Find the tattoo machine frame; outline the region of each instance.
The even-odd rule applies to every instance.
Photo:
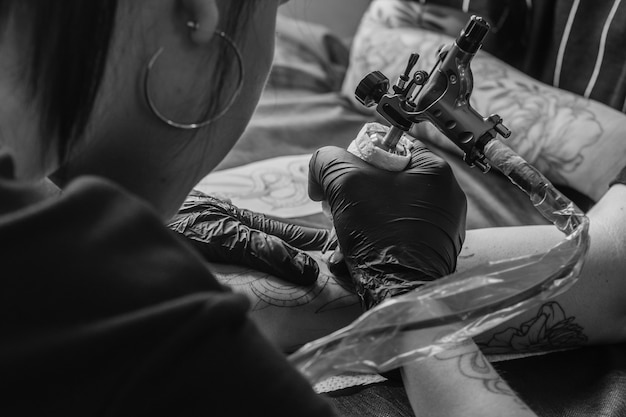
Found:
[[[566,235],[565,239],[545,253],[486,263],[461,273],[451,274],[404,295],[388,299],[365,313],[350,325],[327,336],[307,344],[289,357],[290,361],[313,383],[344,372],[380,373],[396,368],[412,361],[428,357],[497,326],[565,291],[574,284],[581,270],[589,244],[588,230],[589,220],[579,208],[552,185],[541,173],[496,137],[509,137],[511,133],[498,115],[483,117],[469,103],[473,87],[473,76],[469,65],[490,29],[488,22],[473,15],[454,43],[440,48],[437,63],[429,73],[421,70],[412,72],[419,58],[418,54],[411,54],[407,67],[389,93],[389,80],[377,70],[366,76],[357,87],[356,96],[366,106],[377,105],[376,109],[391,125],[384,138],[375,145],[389,152],[398,152],[397,143],[414,124],[426,121],[433,124],[465,153],[465,162],[487,172],[493,165],[527,194],[538,211]]]

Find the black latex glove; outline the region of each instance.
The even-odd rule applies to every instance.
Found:
[[[320,250],[327,239],[328,231],[289,223],[244,209],[240,209],[229,203],[194,190],[190,194],[177,214],[169,224],[170,228],[184,235],[202,254],[209,261],[247,266],[299,285],[308,285],[314,283],[318,276],[319,268],[317,264],[304,250]]]
[[[317,151],[310,160],[309,195],[315,201],[326,200],[330,206],[340,248],[366,310],[390,296],[397,295],[416,288],[424,283],[453,272],[465,237],[466,199],[447,163],[417,141],[411,152],[411,163],[404,172],[392,172],[379,169],[340,148],[328,146]]]

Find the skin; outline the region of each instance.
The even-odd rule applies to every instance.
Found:
[[[455,416],[473,417],[488,416],[529,417],[537,416],[514,392],[495,370],[474,343],[469,341],[450,347],[446,350],[421,361],[415,362],[403,367],[401,373],[409,399],[416,416],[440,417]],[[446,374],[447,378],[442,378],[441,374]],[[448,394],[454,391],[454,395]]]
[[[532,352],[574,347],[586,344],[620,343],[626,340],[626,310],[623,303],[623,295],[626,290],[626,283],[622,278],[626,265],[626,244],[623,237],[626,233],[626,186],[618,184],[612,187],[588,213],[590,246],[577,282],[567,291],[530,309],[526,312],[478,337],[477,341],[486,353],[509,353]],[[227,284],[249,296],[254,301],[253,318],[257,319],[267,336],[286,351],[291,352],[301,345],[331,332],[357,318],[361,312],[358,298],[351,287],[322,268],[322,275],[314,287],[300,287],[270,278],[264,274],[236,269],[218,276]],[[486,263],[545,252],[561,241],[565,236],[553,226],[522,226],[515,227],[468,230],[458,262],[457,272],[463,272]],[[565,325],[567,329],[568,339],[554,337]],[[318,261],[323,267],[328,253]],[[511,337],[504,339],[500,336],[509,333]]]

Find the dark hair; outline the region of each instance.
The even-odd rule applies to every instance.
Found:
[[[238,36],[247,24],[253,13],[257,5],[264,0],[228,0],[226,9],[222,11],[223,20],[218,29],[223,31],[229,35],[239,47],[243,47]],[[217,75],[215,85],[221,87],[220,90],[212,92],[212,100],[210,101],[204,117],[206,119],[218,112],[222,107],[224,102],[228,101],[233,91],[227,91],[223,87],[227,85],[229,78],[238,76],[232,72],[237,71],[234,67],[235,58],[230,50],[222,42],[219,61],[220,66],[217,70]]]
[[[42,0],[0,0],[0,11],[3,20],[7,19],[9,13],[14,12],[19,19],[19,24],[24,26],[24,31],[29,34],[30,50],[29,68],[25,74],[28,78],[32,97],[37,99],[43,115],[41,129],[42,134],[60,137],[60,154],[64,156],[68,142],[81,134],[87,124],[102,76],[115,19],[117,0],[64,0],[60,1]]]
[[[27,74],[32,96],[37,98],[43,115],[41,129],[42,135],[53,135],[59,138],[59,155],[64,158],[70,143],[83,133],[88,123],[104,71],[115,22],[118,0],[0,0],[0,20],[5,23],[10,13],[18,13],[20,24],[28,25],[31,47],[29,61],[30,67]],[[257,2],[249,0],[228,1],[227,20],[223,29],[234,36],[241,29],[243,13],[248,4]],[[220,70],[220,77],[226,77],[229,71],[227,65]]]

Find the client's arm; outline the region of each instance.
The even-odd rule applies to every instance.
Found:
[[[471,102],[473,107],[485,117],[497,112],[504,120],[504,124],[514,133],[505,142],[543,172],[554,183],[569,186],[597,201],[620,169],[626,150],[622,132],[626,131],[626,115],[606,105],[542,83],[484,52],[479,52],[471,64],[475,82]],[[404,70],[411,51],[421,55],[417,67],[429,70],[433,66],[439,46],[454,42],[454,37],[441,32],[447,26],[453,27],[445,32],[458,34],[458,25],[431,14],[419,3],[396,0],[374,1],[366,14],[352,46],[350,67],[344,83],[343,93],[354,100],[354,93],[357,83],[370,71],[379,70],[393,80]],[[423,141],[429,141],[460,152],[455,146],[429,123],[420,123],[412,132]],[[355,103],[356,108],[365,109],[361,104]]]
[[[626,291],[626,282],[623,278],[626,265],[626,186],[619,184],[613,186],[588,214],[590,221],[590,248],[577,283],[567,292],[481,336],[476,340],[486,353],[499,353],[515,351],[533,351],[565,348],[588,343],[594,344],[626,341],[626,308],[624,302]],[[482,229],[468,231],[464,246],[458,261],[458,270],[462,271],[489,260],[498,260],[547,250],[565,237],[552,226],[523,226],[525,227]]]
[[[258,324],[263,334],[285,351],[290,352],[304,343],[325,335],[352,322],[361,312],[358,298],[351,290],[329,275],[323,265],[319,283],[311,287],[295,286],[260,273],[231,266],[213,265],[212,270],[221,282],[232,286],[234,290],[248,295],[253,303],[251,318]],[[402,367],[402,374],[408,396],[416,415],[443,416],[495,416],[528,417],[536,415],[513,392],[471,341],[431,357]]]
[[[505,416],[510,417],[530,417],[536,415],[511,389],[491,365],[473,342],[469,341],[430,357],[402,367],[402,375],[406,391],[413,409],[417,415],[452,417],[456,416],[473,417]]]
[[[623,341],[626,335],[625,327],[626,310],[623,306],[623,295],[626,291],[626,283],[623,279],[626,261],[626,185],[614,185],[589,213],[591,242],[590,250],[578,282],[572,289],[535,310],[528,312],[498,328],[477,338],[481,350],[472,342],[403,367],[402,374],[408,396],[415,412],[431,416],[531,416],[535,415],[496,372],[485,358],[482,353],[501,353],[565,348],[586,342],[595,343]],[[552,226],[531,227],[487,229],[469,231],[458,264],[458,270],[464,270],[484,262],[544,251],[564,237]]]
[[[296,285],[276,278],[268,274],[237,266],[218,264],[212,264],[211,269],[220,282],[230,287],[235,291],[246,295],[252,301],[251,317],[258,325],[261,332],[284,352],[292,352],[306,343],[324,336],[333,331],[349,324],[362,313],[359,300],[351,284],[346,283],[331,274],[319,253],[310,253],[320,266],[319,278],[313,285],[307,286]]]

